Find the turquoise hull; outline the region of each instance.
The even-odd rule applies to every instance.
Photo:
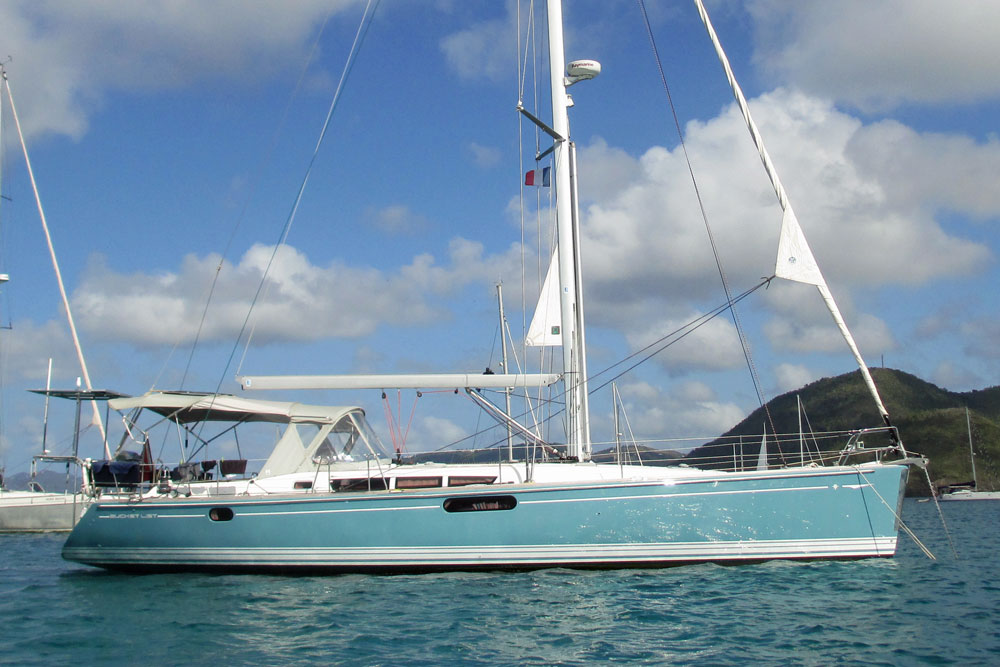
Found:
[[[872,465],[733,473],[658,481],[608,481],[596,483],[501,485],[415,491],[391,491],[190,499],[95,502],[74,529],[63,548],[63,558],[90,565],[129,571],[177,571],[375,572],[565,567],[651,567],[694,562],[742,562],[781,559],[889,557],[896,551],[898,514],[907,470],[905,466]]]

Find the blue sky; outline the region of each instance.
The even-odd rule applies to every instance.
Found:
[[[183,388],[238,392],[233,374],[477,371],[497,363],[495,282],[503,279],[509,324],[517,337],[539,287],[539,257],[549,253],[546,192],[519,188],[536,140],[514,111],[518,96],[516,2],[381,2],[345,87],[286,243],[255,316],[254,340],[246,354],[234,342],[311,156],[364,8],[360,2],[51,1],[0,4],[0,47],[6,66],[94,385],[128,393],[179,387],[216,267],[226,258]],[[1000,56],[995,47],[1000,6],[981,2],[718,0],[708,7],[813,250],[870,365],[890,365],[959,391],[996,385],[1000,369],[998,271]],[[572,132],[579,149],[590,370],[595,373],[724,300],[698,208],[644,27],[635,3],[566,2],[567,57],[599,59],[603,75],[573,87]],[[646,2],[695,175],[733,289],[739,292],[772,272],[780,212],[691,2]],[[3,394],[0,463],[19,471],[39,447],[43,401],[23,389],[44,386],[47,358],[54,358],[54,387],[71,387],[79,374],[26,176],[5,108],[4,200],[0,209],[0,270],[12,276],[0,293]],[[729,319],[720,318],[618,381],[637,438],[713,437],[758,405]],[[775,283],[740,306],[767,398],[855,367],[813,288]],[[415,402],[412,392],[391,403],[409,429],[408,449],[432,449],[476,430],[483,420],[464,397],[433,395]],[[388,439],[379,392],[301,392],[271,398],[365,405],[377,430]],[[592,397],[596,442],[610,438],[611,403],[606,390]],[[546,101],[528,71],[523,102],[547,119]],[[66,447],[69,405],[55,405],[57,439]]]

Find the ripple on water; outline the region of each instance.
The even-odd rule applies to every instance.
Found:
[[[849,664],[870,665],[991,663],[1000,650],[1000,564],[994,555],[1000,545],[1000,503],[958,503],[943,509],[961,560],[954,561],[933,504],[906,502],[904,518],[939,559],[931,562],[904,536],[896,560],[777,562],[731,567],[704,565],[657,570],[577,571],[558,569],[521,573],[466,573],[390,576],[289,577],[191,574],[132,576],[101,572],[66,563],[58,556],[64,536],[1,536],[5,559],[0,559],[0,606],[5,660],[16,664],[89,663],[133,663],[211,665],[220,663],[379,665],[587,665],[607,663],[745,665],[751,663],[805,665]]]

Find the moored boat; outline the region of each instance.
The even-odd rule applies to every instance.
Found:
[[[316,406],[207,394],[154,392],[141,397],[113,399],[110,406],[123,411],[141,408],[161,417],[162,424],[211,439],[201,426],[212,422],[222,434],[258,422],[283,428],[271,454],[256,474],[217,477],[163,480],[145,487],[117,488],[111,496],[95,500],[62,549],[65,558],[90,565],[132,571],[192,570],[309,572],[420,571],[440,569],[657,566],[701,561],[744,562],[778,558],[804,559],[891,556],[897,547],[896,512],[907,467],[878,461],[846,466],[822,466],[728,472],[692,468],[562,462],[475,464],[406,464],[392,458],[368,425],[361,408]]]
[[[994,491],[980,490],[975,462],[976,456],[973,446],[972,429],[970,414],[967,407],[965,411],[966,417],[970,460],[971,464],[972,480],[962,484],[951,484],[939,490],[940,494],[939,499],[943,501],[996,500],[1000,500],[1000,491]]]
[[[81,493],[61,493],[26,490],[10,490],[2,489],[0,493],[0,532],[49,532],[70,531],[82,515],[89,503],[89,499]]]
[[[553,458],[502,459],[492,463],[409,463],[383,450],[359,407],[329,407],[246,399],[219,394],[156,393],[110,403],[117,410],[150,410],[200,448],[215,438],[195,425],[217,422],[278,424],[284,427],[259,472],[236,478],[167,479],[155,484],[135,483],[133,493],[96,501],[67,540],[62,554],[69,560],[111,569],[142,571],[394,572],[463,569],[520,569],[550,567],[647,567],[696,562],[750,562],[776,558],[797,559],[887,557],[896,553],[900,507],[909,464],[916,462],[903,446],[822,276],[776,175],[768,170],[784,213],[776,276],[816,285],[849,345],[884,421],[878,428],[849,433],[836,463],[800,460],[779,468],[764,462],[755,470],[704,470],[682,465],[661,467],[592,462],[580,258],[574,148],[569,131],[567,86],[596,76],[601,67],[593,61],[576,61],[567,68],[563,52],[561,3],[548,2],[552,125],[518,109],[552,137],[558,249],[550,268],[560,318],[545,329],[560,338],[563,371],[557,375],[469,374],[370,376],[242,376],[241,383],[248,390],[358,389],[363,388],[463,389],[473,397],[482,386],[501,389],[562,383],[567,447]],[[525,428],[517,436],[540,451],[554,450]],[[747,110],[743,110],[758,147],[764,150]],[[133,417],[130,433],[144,433]]]

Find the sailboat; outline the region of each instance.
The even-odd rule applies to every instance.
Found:
[[[75,401],[76,413],[70,454],[55,454],[46,449],[46,436],[48,421],[48,400],[46,400],[46,415],[43,428],[42,452],[32,458],[30,483],[27,491],[0,489],[0,532],[67,532],[71,530],[83,514],[95,496],[95,488],[89,475],[87,463],[79,457],[79,440],[81,420],[81,407],[84,402],[106,401],[124,395],[104,390],[87,390],[79,387],[67,390],[47,389],[29,390],[34,393]],[[63,492],[45,491],[37,481],[35,474],[39,463],[64,465],[66,470],[66,486]]]
[[[483,388],[507,389],[558,385],[565,400],[566,450],[562,458],[470,464],[410,463],[384,450],[358,406],[324,407],[212,394],[153,392],[137,398],[111,400],[110,407],[128,412],[130,429],[141,435],[140,416],[146,413],[179,433],[194,434],[205,444],[214,437],[199,431],[198,423],[232,422],[232,435],[247,423],[266,422],[281,428],[269,459],[254,477],[177,482],[168,480],[125,497],[96,500],[63,545],[64,559],[113,570],[148,572],[189,570],[233,572],[417,572],[478,569],[653,567],[699,562],[740,563],[766,560],[889,557],[896,552],[902,499],[909,465],[920,462],[903,447],[811,253],[776,175],[769,171],[784,212],[777,274],[816,285],[850,344],[885,423],[851,433],[836,463],[734,470],[705,470],[687,466],[657,467],[621,462],[602,464],[592,462],[575,171],[575,147],[570,135],[568,86],[596,76],[601,66],[593,61],[564,61],[561,1],[548,0],[551,124],[519,109],[552,137],[558,247],[552,274],[558,288],[558,324],[548,330],[562,342],[561,373],[304,376],[241,376],[244,390],[399,388],[464,390],[475,398]],[[494,409],[491,414],[508,423],[527,451],[548,446],[534,432]],[[881,437],[887,444],[865,445]],[[743,101],[749,127],[756,132]]]
[[[946,501],[973,500],[1000,500],[1000,491],[985,491],[979,490],[978,480],[976,470],[971,427],[971,421],[968,408],[966,408],[966,417],[972,476],[971,483],[955,484],[946,487],[947,490],[940,495],[939,499]]]
[[[91,499],[84,489],[59,492],[45,492],[32,475],[31,488],[25,491],[0,489],[0,532],[70,531],[82,514]],[[64,392],[50,392],[46,395],[76,398],[78,403],[81,398],[91,401],[94,409],[94,423],[98,425],[103,436],[104,430],[96,402],[106,393],[92,391],[91,383],[58,264],[25,142],[16,110],[5,68],[0,64],[0,92],[6,94],[31,183],[61,296],[63,307],[87,389]],[[71,471],[78,477],[79,473],[76,445],[79,432],[79,419],[77,419],[77,430],[74,434],[74,450],[72,456],[54,456],[45,451],[44,442],[42,454],[32,458],[33,474],[39,461],[66,465],[68,479]],[[0,282],[6,283],[10,277],[3,273]],[[48,374],[51,380],[51,361]],[[49,390],[37,390],[43,394]]]

